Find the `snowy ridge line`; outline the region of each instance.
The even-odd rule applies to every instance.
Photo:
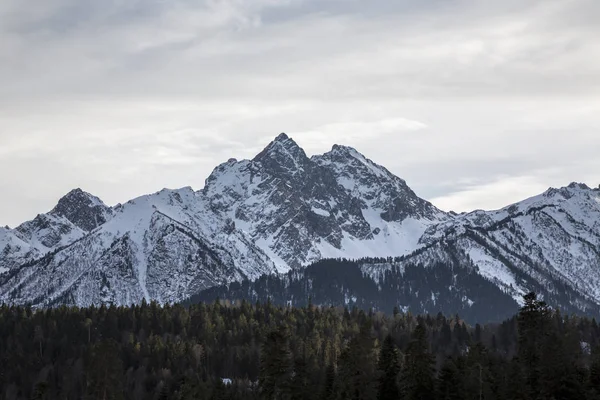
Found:
[[[476,211],[466,214],[445,213],[416,195],[404,181],[352,148],[336,145],[327,153],[310,157],[287,135],[281,134],[252,160],[231,160],[216,167],[200,191],[188,187],[176,190],[165,189],[109,208],[96,197],[77,189],[66,195],[53,210],[21,225],[21,230],[0,228],[0,302],[26,303],[35,301],[43,304],[65,295],[74,305],[107,302],[118,304],[147,300],[177,301],[207,287],[307,267],[322,259],[381,260],[382,264],[372,265],[371,273],[385,262],[413,263],[426,267],[461,262],[467,266],[474,265],[477,273],[516,299],[527,290],[543,291],[547,300],[574,310],[600,303],[600,190],[574,183],[565,188],[553,189],[496,211]]]

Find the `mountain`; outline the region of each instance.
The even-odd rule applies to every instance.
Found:
[[[421,244],[433,244],[452,239],[457,250],[468,255],[478,268],[481,275],[494,282],[501,288],[516,297],[531,290],[547,291],[546,298],[569,296],[568,304],[560,303],[563,308],[573,307],[584,311],[589,303],[600,304],[600,190],[590,188],[584,184],[573,183],[566,187],[558,189],[551,188],[542,194],[512,205],[497,211],[477,211],[459,216],[453,219],[429,228],[421,239]]]
[[[200,191],[189,188],[159,191],[110,208],[95,197],[78,189],[64,196],[53,210],[13,229],[0,228],[0,302],[45,306],[55,304],[85,305],[103,303],[127,304],[150,300],[178,302],[214,287],[229,288],[236,282],[254,282],[265,276],[285,280],[288,273],[301,273],[308,266],[325,259],[355,259],[361,272],[379,288],[389,272],[425,267],[423,281],[448,286],[448,291],[429,292],[429,297],[442,299],[414,311],[435,312],[428,306],[450,309],[458,292],[462,309],[482,309],[482,294],[476,292],[489,283],[500,293],[491,304],[513,304],[530,290],[537,290],[551,304],[575,312],[595,313],[600,300],[600,192],[579,183],[556,189],[497,211],[477,211],[463,214],[445,213],[416,195],[403,180],[352,148],[336,145],[327,153],[310,157],[288,136],[282,133],[252,160],[230,160],[215,168]],[[402,307],[420,304],[406,300],[411,292],[418,300],[427,290],[406,287],[402,272],[393,275],[404,294],[390,297]],[[427,276],[429,266],[439,272],[443,265],[449,270],[462,270],[469,280],[458,281],[438,272],[433,279]],[[363,302],[387,308],[392,300],[380,301],[370,297]],[[493,311],[497,316],[508,309]]]
[[[112,209],[111,218],[97,228],[73,240],[68,246],[57,248],[0,276],[0,297],[3,301],[44,305],[61,303],[83,305],[106,303],[125,304],[138,303],[144,299],[165,302],[174,302],[210,286],[275,271],[270,259],[240,232],[225,233],[225,222],[217,220],[207,211],[205,202],[190,187],[177,190],[163,190],[154,194],[140,197]],[[75,216],[88,215],[96,219],[96,214],[74,213]]]
[[[282,272],[291,267],[304,266],[321,259],[338,257],[393,256],[402,255],[420,246],[418,242],[428,226],[447,220],[448,216],[428,202],[419,198],[402,180],[349,147],[336,146],[325,155],[308,158],[303,150],[285,134],[281,134],[254,159],[241,161],[232,160],[217,167],[208,179],[202,194],[210,204],[210,208],[221,219],[231,221],[232,227],[243,231],[278,264]]]
[[[0,272],[11,269],[25,263],[36,259],[47,253],[70,244],[83,237],[94,229],[105,223],[113,217],[113,210],[96,197],[79,189],[75,189],[60,199],[55,208],[46,214],[39,214],[32,220],[24,223],[14,229],[0,228],[0,247],[2,251],[0,259]]]

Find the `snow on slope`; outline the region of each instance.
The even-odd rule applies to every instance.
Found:
[[[232,232],[227,239],[222,238],[223,224],[210,224],[211,219],[203,201],[190,187],[177,190],[163,190],[155,194],[141,197],[115,208],[113,217],[103,225],[86,236],[67,247],[50,254],[34,264],[11,271],[10,278],[0,283],[0,299],[19,303],[32,301],[36,304],[51,304],[57,302],[82,305],[105,302],[120,304],[139,302],[143,299],[164,302],[180,301],[206,287],[248,277],[255,278],[261,274],[273,272],[275,268],[266,255],[257,250],[241,233]]]
[[[542,194],[496,211],[478,211],[458,216],[454,219],[429,228],[421,240],[422,244],[431,244],[441,240],[456,240],[456,249],[470,255],[482,275],[508,290],[517,300],[525,291],[547,289],[549,296],[563,296],[565,291],[572,290],[582,297],[572,302],[584,302],[590,300],[600,305],[600,204],[598,200],[600,192],[581,184],[573,183],[567,187],[549,190]]]
[[[39,256],[39,252],[28,243],[22,239],[12,230],[8,228],[4,228],[0,227],[0,274],[9,271],[10,269]]]
[[[32,247],[42,253],[47,253],[53,249],[67,245],[85,236],[86,232],[76,226],[70,221],[63,217],[50,214],[40,214],[34,220],[26,222],[15,229],[17,235],[25,241]]]

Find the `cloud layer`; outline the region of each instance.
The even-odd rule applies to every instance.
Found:
[[[165,187],[193,186],[199,189],[214,166],[231,157],[251,157],[281,131],[289,133],[311,154],[326,151],[335,143],[351,145],[407,180],[417,193],[445,209],[496,208],[554,186],[582,180],[593,186],[600,183],[600,162],[595,154],[600,146],[600,25],[600,4],[594,0],[559,0],[484,2],[474,0],[428,1],[290,0],[105,0],[42,0],[31,2],[7,0],[0,2],[0,182],[2,189],[0,223],[13,225],[52,207],[59,197],[77,185],[113,203]]]

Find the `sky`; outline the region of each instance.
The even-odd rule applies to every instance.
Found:
[[[1,0],[0,9],[0,225],[14,226],[52,208],[60,197],[76,186],[96,195],[110,205],[162,189],[190,186],[200,190],[214,167],[230,158],[251,158],[282,131],[293,137],[310,155],[328,151],[333,144],[349,145],[406,180],[417,194],[445,210],[495,209],[573,181],[600,185],[600,5],[598,0],[190,0]]]

